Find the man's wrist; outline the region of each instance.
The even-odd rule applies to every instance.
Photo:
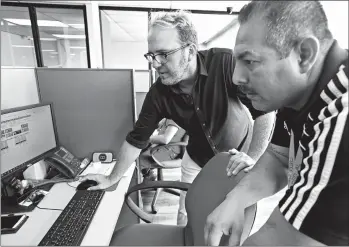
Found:
[[[116,183],[119,181],[119,177],[117,176],[112,176],[112,174],[111,174],[107,176],[108,181],[109,179],[110,184],[114,185]]]

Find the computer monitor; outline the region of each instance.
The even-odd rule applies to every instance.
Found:
[[[43,104],[38,104],[1,111],[1,177],[2,179],[20,171],[39,161],[58,148],[58,143],[57,132],[55,124],[52,103],[47,103]]]

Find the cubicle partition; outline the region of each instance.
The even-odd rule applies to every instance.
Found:
[[[133,69],[60,69],[38,68],[36,71],[38,83],[38,89],[41,102],[53,102],[54,114],[55,114],[59,141],[65,147],[80,159],[87,157],[91,158],[93,152],[104,151],[102,152],[110,151],[116,156],[127,134],[132,128],[135,121],[135,105],[134,100],[135,96],[133,83],[134,73]]]

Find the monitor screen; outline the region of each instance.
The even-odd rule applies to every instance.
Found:
[[[55,127],[52,113],[51,104],[39,104],[2,112],[1,117],[1,176],[3,177],[38,161],[44,154],[53,150],[57,147],[57,140]]]

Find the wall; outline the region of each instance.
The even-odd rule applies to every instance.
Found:
[[[349,23],[348,10],[349,5],[348,1],[321,1],[322,4],[328,19],[329,28],[332,33],[334,37],[342,48],[348,48],[348,21]]]
[[[146,42],[115,42],[109,41],[111,42],[104,42],[104,44],[109,43],[109,48],[103,50],[107,51],[104,54],[104,64],[105,68],[123,68],[144,69],[148,69],[148,61],[144,58],[143,54],[147,53],[148,47]]]
[[[36,79],[35,72],[34,68],[1,68],[1,110],[33,104],[39,103],[39,99],[38,95]]]

